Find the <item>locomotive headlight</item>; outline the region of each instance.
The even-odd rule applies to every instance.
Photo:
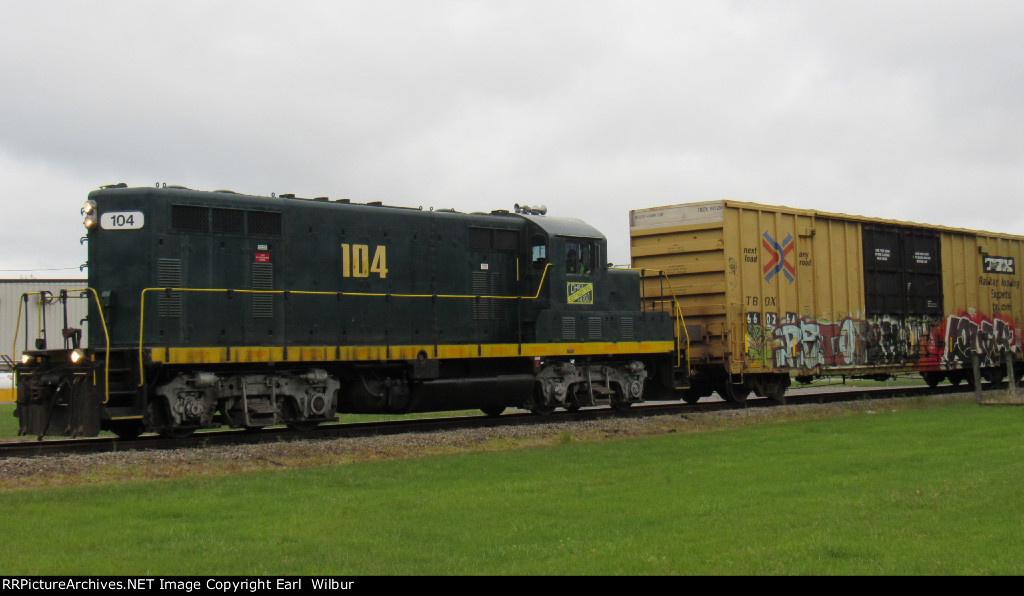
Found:
[[[83,205],[81,212],[85,217],[83,222],[86,228],[91,230],[95,227],[98,221],[97,212],[97,205],[95,201],[89,198]]]
[[[71,352],[70,359],[73,364],[77,364],[85,359],[85,353],[80,349],[76,349]]]
[[[32,357],[28,354],[22,354],[21,358],[20,359],[22,364],[28,364],[32,361]]]

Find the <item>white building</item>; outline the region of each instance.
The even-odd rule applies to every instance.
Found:
[[[66,317],[66,327],[82,329],[81,346],[86,345],[88,300],[80,291],[87,287],[87,279],[15,279],[0,280],[0,353],[7,358],[0,358],[0,373],[9,371],[8,359],[16,361],[25,349],[27,340],[29,349],[37,349],[37,341],[45,336],[46,349],[58,349],[66,346],[63,332]],[[66,309],[60,298],[61,289],[69,290]]]

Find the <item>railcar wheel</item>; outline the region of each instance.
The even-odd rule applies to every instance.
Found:
[[[921,372],[922,377],[925,382],[929,387],[934,388],[946,377],[945,373],[939,372],[929,371],[931,372]]]
[[[713,383],[697,382],[696,383],[692,383],[690,387],[681,393],[681,399],[688,404],[694,404],[704,397],[710,397],[715,391]],[[678,395],[680,392],[676,391]]]
[[[993,384],[1002,382],[1005,377],[1005,371],[1000,368],[993,368],[987,370],[982,373],[982,378],[987,382]]]
[[[480,409],[486,415],[490,417],[497,417],[501,415],[505,409],[505,406],[495,406],[491,407],[485,407]]]
[[[948,374],[948,379],[951,385],[955,387],[960,385],[963,381],[967,379],[966,373],[960,372],[953,372]]]
[[[624,412],[629,411],[633,403],[628,401],[613,401],[611,404],[611,408],[616,411],[620,412]]]
[[[718,390],[723,399],[735,403],[745,403],[750,392],[749,388],[744,384],[733,384],[727,380],[720,385]]]

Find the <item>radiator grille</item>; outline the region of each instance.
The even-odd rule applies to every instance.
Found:
[[[212,214],[213,231],[216,233],[239,234],[243,234],[245,219],[243,210],[237,209],[213,209]]]
[[[281,236],[281,214],[272,212],[247,211],[247,230],[250,235],[277,236]]]
[[[209,232],[209,208],[205,207],[182,205],[173,205],[171,211],[171,221],[172,229],[179,231],[194,232],[204,233]]]

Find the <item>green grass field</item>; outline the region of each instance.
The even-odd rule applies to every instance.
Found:
[[[540,574],[1024,574],[1024,507],[1019,492],[1024,483],[1024,408],[982,408],[965,401],[947,406],[860,414],[803,422],[766,423],[745,428],[602,442],[580,442],[567,435],[557,446],[496,453],[479,453],[234,475],[0,492],[3,574],[361,575]]]

